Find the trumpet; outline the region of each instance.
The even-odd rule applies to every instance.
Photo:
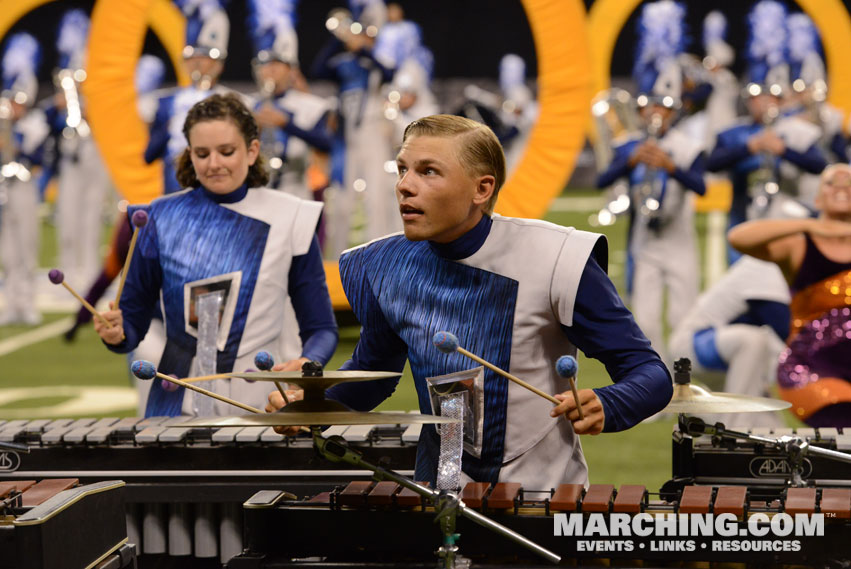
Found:
[[[365,26],[359,22],[354,20],[350,11],[344,8],[334,8],[329,14],[326,20],[326,29],[334,35],[338,39],[344,42],[352,35],[359,35],[363,33],[368,37],[373,38],[377,37],[379,29],[374,25],[369,25]]]
[[[60,69],[56,75],[55,81],[62,91],[66,104],[66,126],[63,130],[63,137],[70,138],[76,134],[81,137],[87,137],[90,133],[90,129],[86,121],[82,115],[82,111],[77,84],[86,79],[86,74],[84,70]]]
[[[761,218],[766,215],[774,197],[779,191],[780,187],[776,175],[776,156],[768,151],[761,151],[759,157],[759,167],[748,176],[748,192],[751,199],[749,218]],[[762,122],[765,129],[770,129],[779,117],[780,111],[778,105],[771,105],[762,116]]]
[[[607,168],[613,157],[613,150],[617,139],[635,136],[640,130],[640,122],[635,101],[626,90],[614,88],[599,93],[593,100],[591,109],[596,135],[593,139],[593,147],[597,170],[601,172]],[[615,183],[607,192],[607,204],[598,212],[590,216],[589,223],[593,226],[605,226],[614,224],[617,217],[628,211],[631,203],[629,192],[629,184],[622,180]]]
[[[279,172],[283,165],[283,161],[281,157],[283,150],[282,144],[278,140],[274,128],[270,127],[262,127],[260,141],[261,149],[261,153],[267,158],[269,167],[272,171],[272,187],[277,186],[276,181],[279,176]],[[263,101],[262,105],[266,105],[273,106],[276,85],[273,79],[260,80],[259,75],[257,79],[260,84],[260,91]]]
[[[0,161],[2,161],[2,165],[0,165],[0,178],[4,182],[9,179],[14,178],[25,182],[31,180],[31,171],[24,165],[16,160],[16,152],[14,144],[14,118],[11,100],[5,97],[0,97],[0,144],[2,144],[2,148],[0,148]]]
[[[638,213],[643,217],[649,219],[650,223],[658,223],[661,212],[662,202],[662,181],[659,177],[659,170],[645,165],[644,176],[641,182],[635,189],[635,198],[638,203]],[[659,134],[662,129],[662,115],[653,112],[647,125],[647,141],[659,142]]]

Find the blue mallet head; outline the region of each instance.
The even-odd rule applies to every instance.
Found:
[[[560,377],[567,378],[575,377],[578,371],[578,364],[575,358],[570,355],[560,356],[556,362],[555,368]]]
[[[269,371],[273,367],[275,362],[272,356],[269,352],[265,351],[260,351],[255,355],[254,362],[258,369],[262,371]]]
[[[156,377],[156,367],[152,362],[143,360],[137,360],[131,363],[131,371],[136,378],[143,380],[150,380]]]
[[[177,384],[169,381],[163,380],[161,384],[162,389],[167,392],[173,392],[178,390],[180,386]],[[168,374],[168,376],[176,379],[180,379],[174,374]]]
[[[459,345],[458,338],[452,333],[444,331],[438,331],[433,337],[433,343],[436,348],[445,353],[453,353],[458,349]]]
[[[148,213],[143,210],[136,210],[131,217],[131,222],[134,227],[140,228],[146,225],[148,221]]]

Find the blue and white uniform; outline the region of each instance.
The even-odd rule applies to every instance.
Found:
[[[633,320],[604,271],[607,256],[606,243],[601,236],[544,222],[486,215],[476,227],[450,244],[410,241],[398,233],[345,252],[340,260],[343,287],[362,326],[359,343],[345,369],[401,371],[409,360],[423,413],[431,409],[425,378],[476,367],[459,353],[443,354],[432,345],[432,336],[443,329],[457,334],[461,346],[550,394],[569,390],[568,381],[558,376],[553,365],[559,356],[576,352],[576,348],[603,362],[616,383],[596,390],[605,410],[605,432],[626,429],[665,406],[672,393],[670,375]],[[546,489],[568,482],[586,483],[587,469],[579,441],[570,422],[548,416],[553,404],[488,370],[484,371],[484,416],[481,426],[481,450],[478,456],[465,451],[462,470],[473,480],[522,482],[525,488]],[[326,394],[362,411],[373,408],[393,392],[398,380],[335,385]],[[426,426],[420,439],[415,479],[435,481],[438,441],[434,428]]]
[[[736,125],[718,134],[716,143],[706,162],[707,169],[712,172],[728,171],[733,188],[733,199],[729,216],[729,227],[736,225],[747,219],[747,209],[751,202],[749,177],[762,166],[764,157],[751,153],[746,144],[750,137],[760,133],[765,127],[748,118],[742,120]],[[774,158],[774,167],[781,190],[785,190],[792,195],[797,195],[797,181],[801,170],[818,175],[826,166],[827,162],[819,147],[821,128],[795,116],[780,118],[772,128],[778,136],[783,139],[786,148],[783,154]]]
[[[6,305],[0,316],[0,325],[19,323],[34,325],[42,320],[35,306],[35,274],[38,252],[39,225],[37,207],[39,196],[37,187],[31,176],[32,167],[43,163],[44,147],[49,131],[44,113],[39,109],[32,108],[38,92],[38,81],[36,75],[41,58],[40,46],[34,36],[21,31],[8,38],[4,47],[1,70],[3,103],[7,117],[3,122],[4,131],[0,139],[0,160],[5,174],[0,180],[0,257],[5,275],[3,286]],[[15,121],[14,104],[23,105],[23,114]]]
[[[328,101],[315,95],[290,88],[274,97],[271,103],[274,109],[287,115],[289,119],[284,128],[274,129],[276,156],[282,160],[282,173],[275,187],[298,197],[309,200],[313,199],[312,192],[307,186],[306,174],[310,161],[311,148],[327,153],[331,150],[333,136],[328,126],[328,117],[331,109]],[[255,111],[268,103],[262,100],[257,95],[258,102],[255,106]]]
[[[697,301],[672,332],[670,344],[671,353],[676,358],[687,357],[692,361],[695,374],[725,373],[723,391],[759,397],[768,396],[777,376],[778,357],[785,348],[784,340],[789,335],[790,315],[789,307],[790,295],[787,283],[777,265],[748,256],[741,256],[718,282],[701,294]],[[747,427],[764,426],[781,427],[786,425],[779,413],[742,413],[716,418],[728,425]]]
[[[6,307],[0,317],[0,325],[12,323],[37,324],[42,320],[35,306],[35,273],[37,264],[39,241],[38,203],[39,199],[35,180],[28,177],[28,173],[21,172],[23,180],[13,176],[0,183],[0,192],[5,198],[0,209],[0,258],[5,272],[4,291]],[[13,160],[30,172],[34,166],[42,164],[45,142],[50,132],[43,112],[39,109],[32,109],[12,125]]]
[[[109,348],[123,354],[133,349],[144,336],[158,303],[163,307],[167,341],[158,370],[187,377],[196,351],[197,328],[192,323],[193,288],[205,286],[226,291],[217,345],[217,372],[238,371],[253,367],[253,357],[259,349],[269,351],[278,362],[303,356],[326,364],[336,347],[337,333],[315,231],[322,206],[271,189],[242,187],[227,195],[216,195],[200,187],[155,200],[147,208],[149,220],[140,233],[121,303],[126,340]],[[163,390],[157,378],[148,399],[147,415],[175,415],[192,412],[191,393],[185,398],[183,389],[170,393]],[[223,394],[262,409],[269,389],[262,381],[252,384],[233,378]],[[292,327],[285,324],[285,314],[290,301],[297,317],[300,343]],[[215,403],[215,414],[226,415],[234,413],[230,405]],[[285,348],[280,335],[291,334]]]
[[[350,245],[351,214],[356,205],[356,188],[361,194],[366,212],[365,239],[373,239],[401,229],[398,208],[393,192],[394,177],[384,169],[385,162],[394,154],[385,135],[388,124],[384,116],[384,100],[381,94],[381,86],[392,78],[392,72],[377,60],[372,50],[365,48],[357,52],[348,51],[339,40],[333,39],[320,53],[313,67],[313,77],[334,80],[339,86],[339,112],[342,140],[345,144],[345,161],[343,169],[343,185],[329,193],[329,252],[334,257]]]
[[[660,169],[655,174],[663,189],[659,217],[655,220],[639,213],[641,205],[634,198],[630,205],[630,224],[628,240],[627,283],[632,295],[633,312],[640,327],[663,357],[667,357],[662,318],[664,301],[663,296],[667,290],[667,320],[670,328],[674,327],[685,314],[698,295],[699,275],[696,234],[694,224],[694,194],[705,194],[705,185],[703,178],[705,156],[702,151],[702,141],[673,127],[657,143],[671,158],[676,167],[672,175]],[[597,182],[599,188],[608,187],[620,178],[627,178],[632,189],[644,182],[648,169],[642,162],[630,168],[629,159],[642,140],[631,140],[615,148],[614,157],[608,169],[599,175]]]

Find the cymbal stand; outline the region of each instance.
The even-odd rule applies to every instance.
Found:
[[[444,543],[437,552],[443,567],[449,569],[458,567],[458,548],[455,544],[459,534],[454,533],[456,515],[459,514],[478,524],[507,538],[555,564],[560,563],[560,556],[540,546],[511,529],[492,520],[466,505],[455,492],[437,491],[410,480],[392,471],[365,461],[360,453],[346,446],[344,439],[335,436],[328,438],[322,436],[320,427],[312,426],[314,446],[321,455],[332,462],[345,462],[351,465],[372,471],[376,480],[389,480],[413,491],[434,504],[437,513],[437,519],[444,534]]]
[[[797,487],[807,485],[802,476],[803,470],[803,459],[808,456],[818,456],[851,464],[851,454],[810,445],[804,438],[794,435],[786,435],[776,438],[771,438],[729,430],[721,423],[710,425],[701,419],[680,414],[679,419],[680,430],[686,432],[692,436],[705,434],[724,438],[741,439],[774,447],[786,453],[790,460],[791,470],[789,485]]]

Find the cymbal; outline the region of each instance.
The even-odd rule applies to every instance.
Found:
[[[660,412],[665,413],[730,413],[775,411],[789,408],[792,404],[782,400],[720,392],[713,392],[705,388],[688,383],[680,385],[674,385],[674,393],[670,403]]]
[[[341,383],[366,381],[395,378],[400,377],[402,373],[375,371],[347,370],[340,370],[336,371],[325,371],[322,376],[315,377],[303,375],[301,371],[263,371],[232,373],[231,376],[253,381],[284,382],[295,384],[305,389],[326,389],[334,385]]]
[[[203,417],[192,418],[172,426],[193,428],[198,427],[211,427],[216,428],[225,427],[286,426],[321,425],[379,425],[455,423],[459,420],[450,418],[433,415],[411,413],[387,412],[328,411],[324,412],[281,412],[265,414],[254,414],[237,416]]]

